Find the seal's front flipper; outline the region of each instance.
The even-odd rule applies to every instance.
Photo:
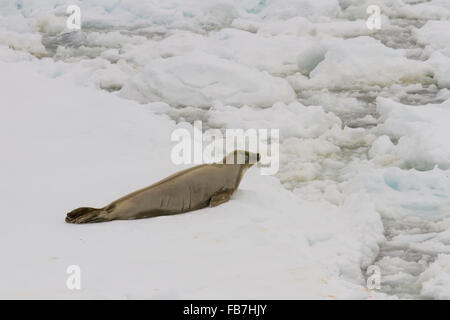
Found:
[[[221,192],[223,193],[218,193],[212,196],[209,203],[210,207],[214,207],[226,202],[230,199],[231,195],[229,192]]]
[[[86,207],[82,207],[74,210],[68,213],[65,220],[68,223],[73,223],[78,224],[83,223],[87,223],[102,222],[109,221],[112,219],[108,219],[108,212],[103,209],[99,209]]]

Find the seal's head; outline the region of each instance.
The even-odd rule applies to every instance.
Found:
[[[226,156],[223,158],[222,162],[225,164],[233,164],[244,165],[245,168],[248,169],[259,161],[261,157],[259,153],[253,153],[248,151],[240,150],[234,150],[236,151],[230,153]]]

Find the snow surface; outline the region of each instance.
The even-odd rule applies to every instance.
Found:
[[[1,227],[2,251],[8,259],[3,259],[0,297],[5,298],[206,298],[330,298],[363,298],[369,295],[358,283],[362,277],[360,267],[372,260],[377,253],[382,227],[378,214],[370,207],[362,207],[357,198],[349,199],[343,208],[305,203],[283,188],[275,178],[259,175],[255,169],[248,173],[240,189],[229,203],[213,209],[206,209],[182,215],[143,220],[76,226],[64,223],[64,213],[80,203],[91,206],[101,206],[131,190],[146,186],[148,182],[160,179],[179,169],[170,160],[170,134],[176,124],[165,116],[157,116],[136,103],[88,88],[78,88],[64,81],[49,79],[36,74],[29,63],[2,64],[1,86],[4,90],[1,112],[2,146],[6,152],[2,158],[2,178],[9,184],[2,184],[2,202],[9,210]],[[65,288],[66,267],[72,264],[80,265],[83,277],[83,290],[72,292]],[[365,223],[357,223],[369,219],[374,221],[374,230]],[[349,235],[346,231],[351,223],[357,226]],[[347,277],[355,282],[345,281],[341,277]]]
[[[448,141],[450,114],[450,70],[450,1],[380,0],[382,29],[370,31],[366,26],[368,0],[219,0],[115,1],[15,0],[0,2],[0,144],[3,152],[0,162],[0,199],[3,209],[3,222],[0,226],[0,298],[110,298],[131,299],[148,298],[389,299],[404,298],[450,299],[450,145]],[[65,213],[79,206],[102,206],[123,195],[150,184],[188,166],[177,166],[170,161],[171,133],[177,128],[191,128],[194,120],[203,120],[204,129],[249,128],[280,129],[280,171],[274,176],[261,176],[257,167],[249,170],[231,201],[220,206],[176,216],[78,226],[64,223]],[[67,5],[78,4],[82,11],[82,30],[73,32],[66,30]],[[80,265],[82,274],[82,290],[67,290],[67,266]],[[381,267],[381,290],[368,290],[366,269],[373,264]]]

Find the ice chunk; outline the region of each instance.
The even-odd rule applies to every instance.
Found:
[[[210,108],[213,102],[216,101],[237,106],[250,105],[248,106],[269,107],[279,101],[290,103],[297,96],[286,80],[272,76],[265,72],[261,72],[238,64],[234,62],[200,52],[195,52],[182,56],[173,57],[165,59],[155,59],[146,66],[144,71],[133,80],[126,84],[121,91],[121,96],[143,102],[164,101],[175,106],[193,106],[205,108]]]
[[[209,118],[208,122],[215,127],[241,128],[245,129],[252,128],[280,129],[281,139],[289,137],[310,138],[319,136],[335,125],[341,125],[340,119],[331,113],[325,113],[321,106],[310,106],[306,107],[296,101],[287,105],[283,103],[275,103],[272,108],[261,109],[245,106],[239,109],[231,106],[219,106],[215,107],[208,112]]]
[[[377,97],[377,109],[381,116],[383,124],[378,127],[380,131],[399,139],[396,145],[390,148],[397,157],[401,159],[406,167],[413,167],[424,170],[431,169],[436,165],[441,168],[446,169],[450,168],[450,144],[448,138],[448,124],[450,121],[450,99],[441,104],[431,104],[423,106],[407,106],[382,97]],[[374,148],[372,154],[378,153]]]
[[[338,42],[330,47],[325,54],[325,58],[310,72],[310,79],[292,77],[290,80],[296,90],[302,90],[303,88],[320,87],[325,87],[339,89],[361,87],[369,85],[373,85],[386,86],[393,83],[421,81],[430,71],[424,65],[417,61],[410,60],[404,57],[401,51],[386,47],[376,40],[369,37],[365,36]],[[314,56],[319,57],[319,52]]]
[[[440,254],[436,260],[421,274],[418,280],[422,287],[421,292],[422,296],[427,298],[442,299],[450,299],[450,254]]]

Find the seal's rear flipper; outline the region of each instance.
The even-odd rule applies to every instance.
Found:
[[[89,223],[109,221],[112,219],[106,219],[107,213],[104,209],[99,209],[87,207],[82,207],[72,211],[67,214],[65,221],[68,223],[77,223],[75,224],[84,223]]]

